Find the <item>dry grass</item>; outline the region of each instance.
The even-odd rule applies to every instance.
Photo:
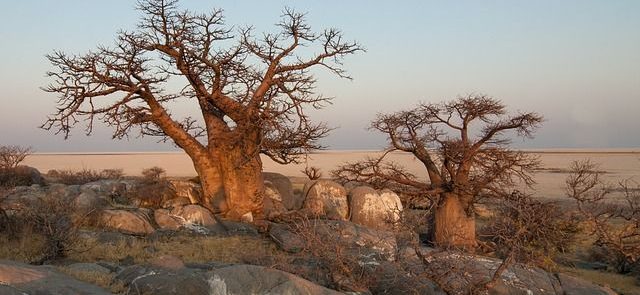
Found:
[[[635,277],[614,273],[595,270],[580,269],[576,268],[562,267],[561,271],[600,285],[609,287],[620,294],[631,295],[640,295],[640,286],[638,285],[638,281]]]
[[[78,280],[98,286],[103,288],[109,291],[114,294],[121,294],[125,292],[126,288],[123,283],[114,280],[116,274],[110,273],[105,273],[93,271],[81,271],[62,266],[57,268],[61,272],[74,278]]]
[[[277,250],[275,245],[269,241],[258,237],[241,236],[221,237],[191,236],[176,236],[155,241],[143,240],[134,240],[130,242],[122,241],[114,244],[102,243],[97,243],[93,240],[84,240],[81,247],[88,250],[70,253],[69,258],[77,261],[86,262],[104,261],[117,262],[129,256],[137,263],[144,263],[155,257],[166,255],[171,255],[181,258],[185,263],[196,262],[205,262],[242,263],[256,256],[266,256],[274,254]]]

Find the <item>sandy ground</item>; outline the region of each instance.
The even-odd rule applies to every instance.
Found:
[[[542,168],[555,170],[537,172],[535,176],[536,181],[535,194],[544,197],[555,198],[564,196],[564,183],[567,173],[557,172],[569,167],[570,163],[576,160],[588,159],[600,165],[600,169],[608,172],[603,175],[605,180],[616,183],[628,179],[633,179],[640,183],[640,149],[603,149],[597,150],[575,149],[557,149],[553,150],[534,150],[528,151],[539,156],[542,163]],[[167,153],[80,153],[50,154],[43,153],[30,155],[23,164],[35,167],[44,172],[53,169],[69,169],[76,170],[85,168],[98,170],[111,168],[124,170],[125,174],[132,175],[139,175],[142,169],[154,166],[158,166],[164,168],[170,176],[180,177],[196,175],[190,160],[183,152],[169,152]],[[318,167],[326,175],[342,163],[363,159],[369,156],[375,157],[381,153],[374,151],[325,151],[310,155],[306,162],[310,166]],[[302,172],[306,163],[283,166],[263,157],[264,170],[281,173],[288,176],[297,177],[305,176]],[[424,168],[414,157],[405,153],[393,153],[387,158],[406,167],[409,171],[420,176],[425,176]]]

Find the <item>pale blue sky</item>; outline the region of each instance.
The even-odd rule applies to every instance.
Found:
[[[545,116],[547,120],[535,139],[516,143],[520,146],[538,148],[569,147],[640,147],[640,1],[363,1],[201,1],[182,1],[182,7],[199,10],[220,7],[226,11],[227,23],[237,25],[255,25],[258,31],[272,31],[284,6],[308,12],[309,23],[318,30],[328,27],[339,27],[348,38],[362,43],[369,51],[348,58],[346,66],[354,81],[341,80],[321,72],[318,92],[335,97],[334,104],[313,115],[338,128],[324,142],[334,149],[366,149],[383,147],[385,138],[364,129],[377,112],[398,110],[410,107],[420,101],[435,102],[470,93],[484,93],[503,100],[513,110],[537,111]],[[139,13],[133,9],[134,1],[116,0],[109,1],[73,0],[46,1],[42,0],[9,1],[1,0],[0,19],[0,143],[29,145],[42,152],[69,151],[92,151],[163,150],[172,148],[169,144],[157,144],[154,139],[112,142],[109,130],[101,130],[90,137],[83,136],[80,128],[68,141],[37,128],[54,109],[55,96],[37,89],[47,83],[44,73],[51,67],[43,56],[55,49],[78,53],[93,49],[98,44],[110,45],[118,29],[133,29]]]

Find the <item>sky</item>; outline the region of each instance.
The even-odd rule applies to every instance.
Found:
[[[336,129],[322,142],[331,149],[377,149],[385,146],[385,137],[366,129],[376,114],[408,109],[421,102],[439,102],[470,94],[485,94],[501,100],[513,111],[536,111],[546,118],[533,139],[513,141],[517,148],[640,148],[640,1],[632,0],[591,1],[587,0],[565,1],[367,1],[363,0],[287,1],[208,1],[184,0],[179,3],[184,8],[199,11],[223,8],[228,24],[238,27],[254,25],[257,32],[273,32],[284,7],[307,13],[308,22],[317,31],[332,27],[341,29],[347,39],[359,41],[368,51],[346,58],[345,68],[354,80],[340,79],[325,72],[318,72],[317,92],[335,98],[332,105],[312,114],[314,119],[326,121]],[[98,44],[111,45],[119,29],[133,30],[140,14],[134,8],[134,1],[48,0],[0,1],[0,144],[15,144],[31,146],[38,152],[162,151],[174,149],[173,145],[148,138],[113,141],[108,127],[101,127],[90,137],[85,136],[80,125],[69,139],[38,128],[55,109],[56,96],[39,89],[49,83],[44,73],[52,68],[44,56],[55,49],[79,54],[94,49]]]

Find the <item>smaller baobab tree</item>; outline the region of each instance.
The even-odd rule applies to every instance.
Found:
[[[537,159],[525,153],[509,149],[510,140],[506,136],[507,131],[515,131],[516,136],[529,137],[543,120],[542,116],[531,112],[508,115],[504,104],[498,100],[486,96],[472,95],[441,104],[421,104],[414,109],[390,114],[379,114],[370,127],[389,136],[390,148],[379,158],[370,158],[360,162],[348,163],[333,172],[333,176],[344,182],[355,182],[366,183],[378,188],[387,187],[409,196],[429,199],[434,209],[432,228],[432,240],[437,246],[472,248],[476,247],[476,232],[473,206],[480,198],[505,196],[509,188],[521,181],[528,185],[534,183],[530,173],[537,165]],[[427,181],[410,173],[405,168],[384,159],[394,150],[413,154],[424,166],[428,177]],[[477,136],[472,136],[474,131],[478,132]]]

